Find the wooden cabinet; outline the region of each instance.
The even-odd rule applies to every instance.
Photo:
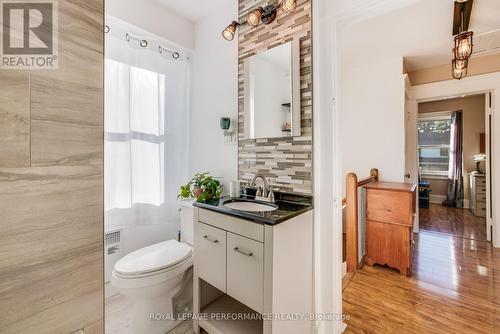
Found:
[[[379,264],[388,266],[397,269],[404,275],[410,275],[411,271],[413,239],[413,223],[415,218],[416,206],[416,185],[404,183],[380,182],[376,182],[365,186],[366,190],[366,262],[368,265]]]
[[[486,194],[486,174],[476,174],[470,173],[470,209],[472,213],[476,216],[481,217],[486,217],[487,213],[487,209],[486,202],[487,199]]]

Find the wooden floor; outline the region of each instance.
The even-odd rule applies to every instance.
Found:
[[[466,209],[449,208],[438,204],[431,204],[430,209],[419,209],[420,219],[420,229],[430,231],[458,236],[478,240],[486,240],[486,219],[481,217],[477,217],[472,214],[470,210]]]
[[[412,277],[408,278],[386,267],[377,266],[371,267],[366,265],[355,275],[344,291],[343,298],[343,313],[348,316],[346,333],[421,333],[487,334],[500,333],[500,250],[492,248],[491,243],[423,231],[416,237],[414,264],[412,270]]]

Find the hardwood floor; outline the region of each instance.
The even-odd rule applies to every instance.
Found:
[[[379,266],[370,267],[365,265],[354,277],[344,290],[343,297],[343,313],[348,316],[346,333],[415,333],[419,334],[434,333],[462,333],[487,334],[500,333],[500,249],[495,249],[487,242],[421,231],[419,235],[415,235],[414,261],[412,269],[412,277],[406,277],[391,269]]]
[[[420,209],[420,229],[473,239],[480,240],[486,240],[486,219],[481,217],[477,217],[472,214],[470,210],[466,209],[449,208],[438,204],[431,204],[430,209]]]

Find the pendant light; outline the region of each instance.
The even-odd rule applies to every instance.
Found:
[[[455,46],[454,49],[454,53],[455,59],[460,60],[466,60],[472,55],[473,49],[473,31],[466,31],[459,34],[454,37],[454,42]]]
[[[456,79],[460,80],[466,76],[468,71],[467,64],[465,67],[459,68],[457,65],[458,61],[459,62],[461,61],[459,60],[454,59],[452,62],[452,75],[454,79]]]

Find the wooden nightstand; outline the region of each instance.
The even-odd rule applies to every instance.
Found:
[[[413,225],[415,217],[416,207],[416,185],[407,183],[375,182],[365,186],[367,199],[366,220],[366,264],[371,265],[376,263],[397,269],[403,274],[409,276],[411,272],[413,241]]]

